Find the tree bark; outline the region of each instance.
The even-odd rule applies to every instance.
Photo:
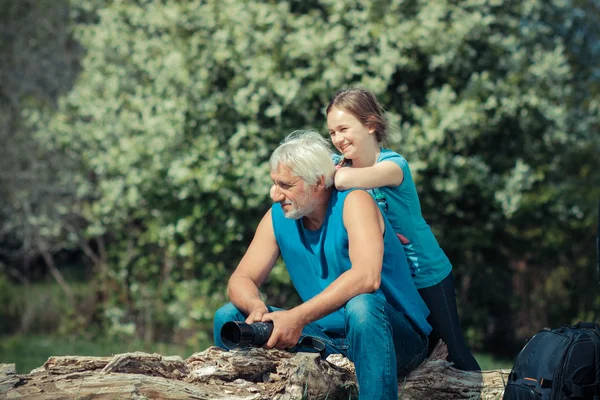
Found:
[[[211,347],[184,360],[177,356],[165,357],[160,355],[135,352],[106,357],[67,356],[61,357],[50,357],[44,365],[24,375],[15,374],[14,364],[0,364],[0,399],[114,399],[118,398],[139,399],[233,399],[238,400],[345,399],[356,398],[357,389],[354,366],[348,359],[336,354],[323,361],[317,354],[307,353],[294,354],[278,350],[252,349],[228,352],[215,347]],[[478,372],[467,372],[454,369],[446,359],[447,354],[446,345],[439,343],[430,357],[406,378],[399,381],[399,397],[406,400],[419,399],[501,399],[509,370],[498,370]]]

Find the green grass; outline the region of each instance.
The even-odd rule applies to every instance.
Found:
[[[150,353],[158,353],[165,356],[170,355],[178,355],[185,359],[195,352],[204,350],[207,346],[200,348],[192,348],[187,346],[164,343],[155,343],[147,344],[138,340],[125,341],[105,338],[92,341],[82,337],[70,336],[65,337],[32,335],[14,335],[12,336],[0,336],[0,363],[15,363],[17,372],[21,374],[29,373],[33,369],[42,365],[51,356],[72,355],[85,356],[110,356],[115,354],[138,351]]]
[[[41,282],[25,285],[9,284],[0,277],[0,298],[3,302],[3,308],[0,312],[0,334],[9,334],[13,332],[55,332],[68,317],[71,306],[68,298],[64,292],[57,284],[50,282]],[[81,300],[87,298],[90,293],[90,285],[82,282],[71,282],[70,287],[76,297]]]
[[[483,353],[478,353],[474,355],[482,370],[503,369],[511,369],[515,360],[508,358],[501,358],[495,357],[489,354]]]

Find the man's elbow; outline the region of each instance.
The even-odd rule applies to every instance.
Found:
[[[233,298],[231,297],[235,295],[235,281],[236,279],[235,272],[230,278],[228,282],[227,289],[227,295],[230,300]]]
[[[365,277],[365,278],[361,280],[362,284],[362,292],[365,293],[373,293],[377,291],[380,287],[381,282],[381,278],[382,277],[378,276],[377,277],[373,276],[374,277]]]
[[[228,299],[231,299],[232,297],[232,289],[231,282],[229,282],[227,288],[227,295]]]
[[[375,292],[380,288],[381,282],[381,278],[379,275],[378,277],[372,280],[371,283],[371,292]]]

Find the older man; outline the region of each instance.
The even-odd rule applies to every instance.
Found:
[[[339,192],[332,187],[335,171],[327,142],[317,132],[299,131],[290,134],[273,153],[270,160],[271,177],[276,187],[274,197],[277,201],[261,220],[250,246],[229,281],[228,292],[231,303],[218,310],[214,320],[215,343],[225,349],[219,334],[222,326],[228,321],[243,320],[247,322],[273,321],[273,332],[265,347],[283,349],[293,348],[303,336],[315,337],[325,343],[328,354],[339,353],[349,357],[355,364],[361,399],[398,399],[397,377],[407,375],[424,360],[427,350],[427,337],[431,330],[426,320],[429,312],[414,286],[402,247],[387,219],[367,192],[360,190]],[[260,298],[259,290],[274,265],[280,253],[303,303],[289,310],[282,310],[267,306]]]

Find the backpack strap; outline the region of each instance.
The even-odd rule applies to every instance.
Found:
[[[593,395],[600,395],[600,383],[597,382],[592,384],[586,385],[579,385],[572,383],[571,389],[572,397],[586,399],[592,398]]]
[[[594,330],[600,334],[600,325],[596,322],[584,322],[580,321],[574,325],[575,328],[586,329]]]

